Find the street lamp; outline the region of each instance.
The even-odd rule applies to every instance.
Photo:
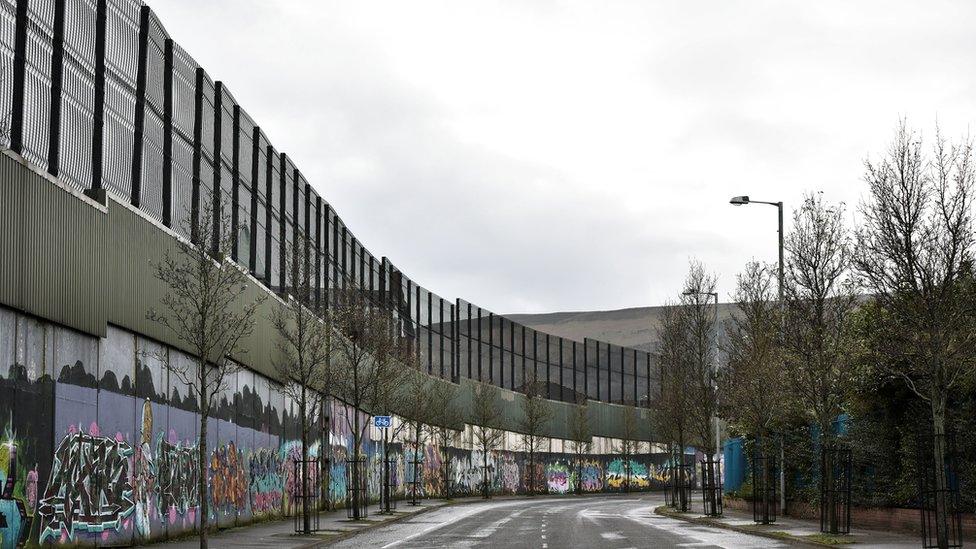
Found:
[[[746,205],[754,203],[772,205],[778,207],[778,295],[781,309],[785,304],[784,299],[784,246],[783,223],[783,201],[775,202],[752,200],[746,195],[731,197],[730,204],[737,206]],[[779,477],[780,499],[780,505],[781,513],[785,508],[785,469],[783,461],[784,455],[784,451],[781,443],[780,454],[780,473]]]

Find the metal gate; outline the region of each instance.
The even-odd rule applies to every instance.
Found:
[[[300,534],[305,532],[305,510],[307,505],[310,532],[316,532],[320,530],[320,488],[318,484],[320,463],[318,459],[293,459],[293,479],[295,479],[290,495],[295,507],[294,522],[294,532]],[[308,476],[307,481],[303,483],[303,464]],[[308,486],[307,492],[303,489],[306,482]]]
[[[958,471],[955,460],[955,446],[953,437],[942,435],[936,437],[930,432],[918,435],[917,448],[918,469],[920,473],[920,503],[922,527],[922,540],[924,548],[958,548],[963,546],[960,513]],[[942,464],[935,463],[934,448],[936,443],[941,445],[945,458]]]
[[[367,462],[365,456],[358,459],[347,459],[346,464],[346,502],[347,518],[358,520],[368,516],[367,509],[368,505],[367,482]]]
[[[777,484],[778,468],[774,450],[762,451],[760,442],[757,440],[753,453],[751,468],[753,487],[753,512],[754,522],[762,524],[775,523],[777,516],[777,507],[778,497]]]
[[[722,489],[721,470],[720,461],[711,456],[707,456],[700,461],[701,469],[702,489],[704,516],[721,516],[723,512]]]
[[[840,447],[835,444],[822,448],[821,457],[820,532],[835,534],[849,534],[851,526],[851,489],[852,459],[850,449]]]

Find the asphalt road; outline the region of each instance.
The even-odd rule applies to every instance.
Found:
[[[663,498],[655,495],[616,496],[575,498],[571,497],[503,500],[452,506],[435,510],[403,521],[367,531],[334,545],[343,548],[361,547],[390,548],[525,547],[549,549],[573,547],[602,549],[686,547],[721,548],[771,548],[788,546],[774,540],[691,524],[655,515],[652,510],[663,503]]]

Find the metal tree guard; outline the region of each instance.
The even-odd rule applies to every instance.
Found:
[[[422,480],[424,470],[423,467],[423,460],[415,451],[413,458],[408,460],[407,462],[413,472],[411,480],[408,484],[410,485],[411,494],[410,505],[419,505],[419,501],[418,497],[423,487]]]
[[[396,488],[395,484],[392,480],[391,472],[395,467],[398,460],[395,458],[389,458],[384,461],[384,474],[383,485],[381,493],[381,504],[382,512],[387,514],[394,513],[397,507],[397,501]]]
[[[775,523],[777,516],[777,484],[778,468],[774,450],[762,451],[760,441],[757,441],[754,449],[751,470],[753,485],[753,512],[754,522],[762,524]]]
[[[368,505],[367,482],[367,462],[365,456],[357,460],[353,458],[347,459],[346,476],[346,502],[347,518],[352,519],[359,519],[368,517],[367,509]]]
[[[293,479],[295,479],[290,496],[297,505],[299,510],[294,517],[294,530],[296,534],[304,533],[304,513],[306,501],[309,514],[309,528],[312,533],[320,530],[320,500],[319,495],[320,491],[318,486],[310,485],[307,494],[303,489],[305,483],[302,480],[303,463],[307,472],[318,471],[319,459],[293,459]],[[317,479],[318,475],[309,474],[308,483],[312,484],[312,479]]]
[[[923,548],[943,549],[963,547],[959,498],[959,485],[957,465],[955,459],[955,446],[953,437],[944,435],[934,436],[927,425],[926,432],[922,432],[918,435],[917,446],[918,469],[920,473],[920,504]],[[944,451],[944,462],[940,464],[935,463],[934,450],[935,443],[940,443]],[[939,487],[939,479],[943,487]]]
[[[839,447],[836,443],[824,448],[821,453],[820,532],[835,534],[849,534],[851,525],[851,495],[852,461],[851,449]]]
[[[667,468],[669,480],[669,488],[666,494],[666,504],[681,512],[685,512],[689,511],[692,498],[692,484],[691,480],[693,471],[693,465],[684,463],[676,460],[684,458],[682,456],[679,458],[673,458]]]
[[[721,516],[723,511],[721,469],[719,460],[710,455],[704,457],[700,462],[701,467],[703,506],[705,516]]]

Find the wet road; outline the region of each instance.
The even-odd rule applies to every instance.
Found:
[[[655,515],[652,510],[663,503],[662,497],[655,495],[574,498],[570,497],[506,500],[451,506],[433,511],[396,523],[368,531],[339,543],[333,547],[420,548],[492,547],[530,547],[546,549],[573,547],[605,549],[683,547],[724,548],[774,548],[788,546],[775,540],[692,524]]]

